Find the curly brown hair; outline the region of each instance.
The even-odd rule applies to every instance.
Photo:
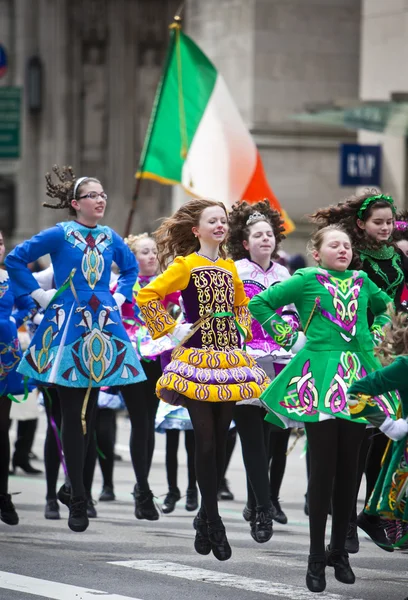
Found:
[[[227,218],[228,216],[224,203],[206,199],[194,199],[186,203],[179,208],[173,216],[164,219],[160,226],[153,234],[157,244],[160,268],[164,270],[173,259],[177,256],[186,256],[199,250],[200,246],[199,240],[193,235],[192,228],[198,226],[202,214],[205,209],[218,206],[224,210]],[[223,258],[226,258],[226,252],[223,244],[218,251]]]
[[[375,350],[375,352],[383,366],[391,364],[397,356],[408,355],[408,312],[401,312],[395,313],[396,310],[392,309],[388,311],[391,316],[391,322],[383,328],[385,336],[384,340],[379,344]]]
[[[349,235],[354,249],[359,250],[365,248],[378,248],[378,244],[367,234],[365,230],[360,228],[357,223],[359,218],[358,213],[366,199],[380,193],[376,188],[365,190],[363,194],[351,196],[344,201],[328,207],[319,209],[314,213],[309,215],[309,219],[320,228],[335,224],[341,226]],[[390,203],[383,200],[372,202],[364,212],[361,220],[366,221],[370,218],[375,210],[381,208],[390,208]]]
[[[243,241],[247,241],[249,238],[251,227],[255,224],[261,221],[266,221],[271,225],[276,241],[276,245],[271,258],[276,258],[281,241],[285,239],[284,230],[284,223],[279,212],[270,206],[268,199],[251,204],[245,201],[234,204],[229,215],[229,234],[227,242],[228,253],[234,261],[249,257],[249,252],[243,247]],[[252,219],[249,225],[246,224],[250,216],[257,212],[261,214],[261,217]]]
[[[53,165],[52,170],[56,175],[60,183],[54,183],[50,172],[45,175],[46,183],[46,194],[51,198],[59,200],[59,204],[52,204],[44,202],[42,206],[54,209],[64,209],[68,207],[70,215],[75,216],[76,212],[70,203],[74,198],[74,190],[77,179],[71,166],[66,166],[60,167],[57,165]],[[100,183],[100,181],[93,177],[87,177],[78,187],[76,191],[75,198],[78,198],[81,189],[83,185],[89,182],[93,182]]]

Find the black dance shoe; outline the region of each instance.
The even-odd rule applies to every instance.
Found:
[[[384,529],[379,518],[370,519],[363,511],[357,516],[357,523],[358,527],[364,531],[372,540],[376,545],[385,551],[393,553],[394,549],[387,537]]]
[[[256,512],[255,508],[251,508],[246,504],[242,512],[243,517],[246,522],[252,523],[256,518]]]
[[[211,544],[209,539],[207,522],[205,518],[204,519],[200,512],[196,516],[193,521],[193,526],[196,531],[194,546],[196,552],[202,555],[206,555],[210,554],[211,550]]]
[[[319,557],[309,556],[308,563],[308,567],[306,577],[306,584],[309,590],[310,591],[316,593],[323,592],[326,587],[326,583],[325,572],[326,562],[325,558]]]
[[[284,525],[288,523],[288,519],[286,515],[283,511],[280,504],[279,499],[272,501],[272,503],[275,509],[276,509],[276,513],[274,517],[274,520],[279,523]]]
[[[357,529],[357,523],[350,523],[349,526],[345,546],[345,550],[350,554],[355,554],[359,552],[359,541]]]
[[[228,481],[224,478],[219,488],[218,493],[218,500],[234,500],[234,496],[230,489],[229,488]]]
[[[59,506],[57,500],[55,499],[49,499],[51,500],[47,500],[45,509],[44,513],[45,519],[50,520],[59,520],[60,518]]]
[[[232,552],[230,545],[226,536],[226,532],[225,528],[220,517],[215,521],[211,522],[207,522],[208,528],[208,535],[211,546],[212,551],[214,556],[220,561],[225,561],[231,558]]]
[[[63,484],[60,488],[57,493],[57,497],[60,502],[69,508],[71,501],[71,490],[67,485]]]
[[[68,525],[71,530],[75,532],[84,532],[88,528],[89,524],[89,519],[87,513],[87,497],[73,497],[70,504],[69,508],[69,512]]]
[[[254,540],[258,543],[263,543],[268,542],[271,538],[273,534],[273,520],[275,512],[271,507],[269,510],[256,512],[256,517],[254,522],[251,522],[251,535]]]
[[[17,525],[19,522],[19,518],[14,506],[11,500],[11,494],[0,494],[0,520],[9,525]]]
[[[95,508],[95,502],[90,495],[88,496],[87,497],[87,514],[88,518],[97,518],[97,512]]]
[[[135,502],[135,515],[137,519],[143,519],[151,521],[155,521],[159,519],[159,514],[156,508],[151,490],[144,492],[140,491],[136,484],[135,486],[133,494]]]
[[[23,461],[19,461],[15,458],[13,456],[12,465],[12,470],[10,473],[14,475],[17,473],[18,468],[22,470],[25,474],[34,475],[38,475],[42,473],[42,470],[38,469],[37,469],[31,465],[28,459],[27,459]]]
[[[195,511],[198,507],[198,493],[196,488],[188,488],[186,494],[186,500],[185,509],[190,512]]]
[[[166,496],[162,506],[162,510],[164,514],[169,514],[173,512],[175,508],[177,502],[180,500],[181,496],[180,492],[178,488],[177,488],[173,490],[170,490]]]
[[[354,574],[349,563],[348,554],[346,551],[341,552],[336,550],[331,551],[329,545],[326,550],[326,560],[328,566],[334,567],[335,574],[335,578],[340,582],[346,584],[354,584],[356,579]]]
[[[99,501],[106,502],[115,501],[116,499],[114,492],[112,487],[108,486],[104,486],[101,493],[99,497]]]

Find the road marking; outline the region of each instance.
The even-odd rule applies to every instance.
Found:
[[[222,586],[266,594],[280,598],[284,598],[300,600],[310,600],[313,594],[306,589],[298,586],[279,583],[219,572],[193,567],[186,565],[158,560],[133,560],[129,561],[115,561],[107,563],[147,572],[195,581],[202,583],[210,583]],[[323,593],[318,597],[327,600],[363,600],[358,598],[353,598],[337,594]]]
[[[0,571],[0,589],[6,589],[20,592],[42,597],[48,600],[71,600],[75,599],[82,600],[96,600],[96,598],[103,600],[140,600],[138,598],[109,593],[88,588],[84,588],[52,581],[44,580],[6,572]]]

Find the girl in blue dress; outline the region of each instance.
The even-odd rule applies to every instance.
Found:
[[[50,174],[46,175],[48,197],[60,200],[57,205],[43,204],[53,208],[68,208],[75,219],[57,224],[16,247],[5,260],[17,297],[29,293],[46,312],[19,366],[19,372],[45,385],[52,384],[56,386],[61,403],[62,421],[62,442],[71,489],[68,525],[74,531],[83,531],[89,526],[86,497],[83,480],[83,469],[88,441],[93,432],[98,393],[101,386],[124,386],[122,392],[130,414],[133,401],[137,398],[135,384],[146,379],[143,370],[122,324],[120,309],[125,300],[132,302],[132,288],[137,276],[137,264],[134,256],[118,234],[108,227],[99,224],[105,213],[107,196],[99,180],[91,177],[76,178],[71,168],[52,168],[60,181],[54,184]],[[50,253],[57,290],[43,291],[26,266],[46,254]],[[116,294],[112,296],[109,287],[112,261],[118,265],[120,272]]]
[[[34,301],[26,294],[16,299],[12,283],[6,270],[0,268],[0,518],[5,524],[16,525],[19,521],[17,513],[8,493],[8,480],[10,456],[9,431],[9,420],[11,401],[9,395],[18,396],[25,393],[23,376],[16,371],[22,355],[18,339],[17,329],[27,318],[33,318],[37,310]],[[0,231],[0,265],[3,263],[5,248],[2,234]]]

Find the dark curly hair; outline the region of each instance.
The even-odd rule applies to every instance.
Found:
[[[372,196],[378,195],[380,193],[376,188],[365,190],[363,194],[351,196],[344,201],[326,208],[319,209],[314,213],[309,215],[309,219],[320,228],[330,225],[339,225],[347,232],[350,237],[353,247],[356,251],[366,248],[378,249],[379,245],[374,240],[367,235],[366,231],[358,226],[357,222],[360,218],[358,213],[366,199]],[[384,200],[373,201],[364,212],[361,220],[366,221],[371,217],[375,209],[384,208],[390,208],[390,203]]]
[[[249,252],[243,247],[243,241],[249,238],[251,226],[258,222],[265,220],[271,225],[276,241],[276,245],[273,253],[272,258],[276,258],[280,242],[285,239],[284,230],[284,222],[279,212],[270,206],[268,199],[252,204],[245,201],[234,204],[229,215],[229,234],[227,242],[228,253],[234,261],[249,257]],[[249,217],[256,212],[260,213],[264,218],[254,219],[249,226],[247,223]]]
[[[408,355],[408,316],[407,312],[401,312],[395,313],[394,309],[389,308],[388,311],[392,318],[390,323],[385,326],[383,330],[385,337],[375,350],[375,352],[383,366],[391,364],[397,356]]]
[[[70,215],[75,216],[76,212],[70,203],[74,198],[73,193],[77,179],[72,167],[68,166],[59,167],[58,165],[53,165],[52,170],[59,180],[59,184],[54,182],[50,173],[45,174],[46,184],[46,194],[51,198],[59,200],[57,204],[52,204],[44,202],[42,206],[54,209],[63,209],[68,208]],[[100,181],[93,177],[88,177],[77,187],[76,194],[76,198],[78,198],[83,185],[89,182],[93,182],[100,183]]]

